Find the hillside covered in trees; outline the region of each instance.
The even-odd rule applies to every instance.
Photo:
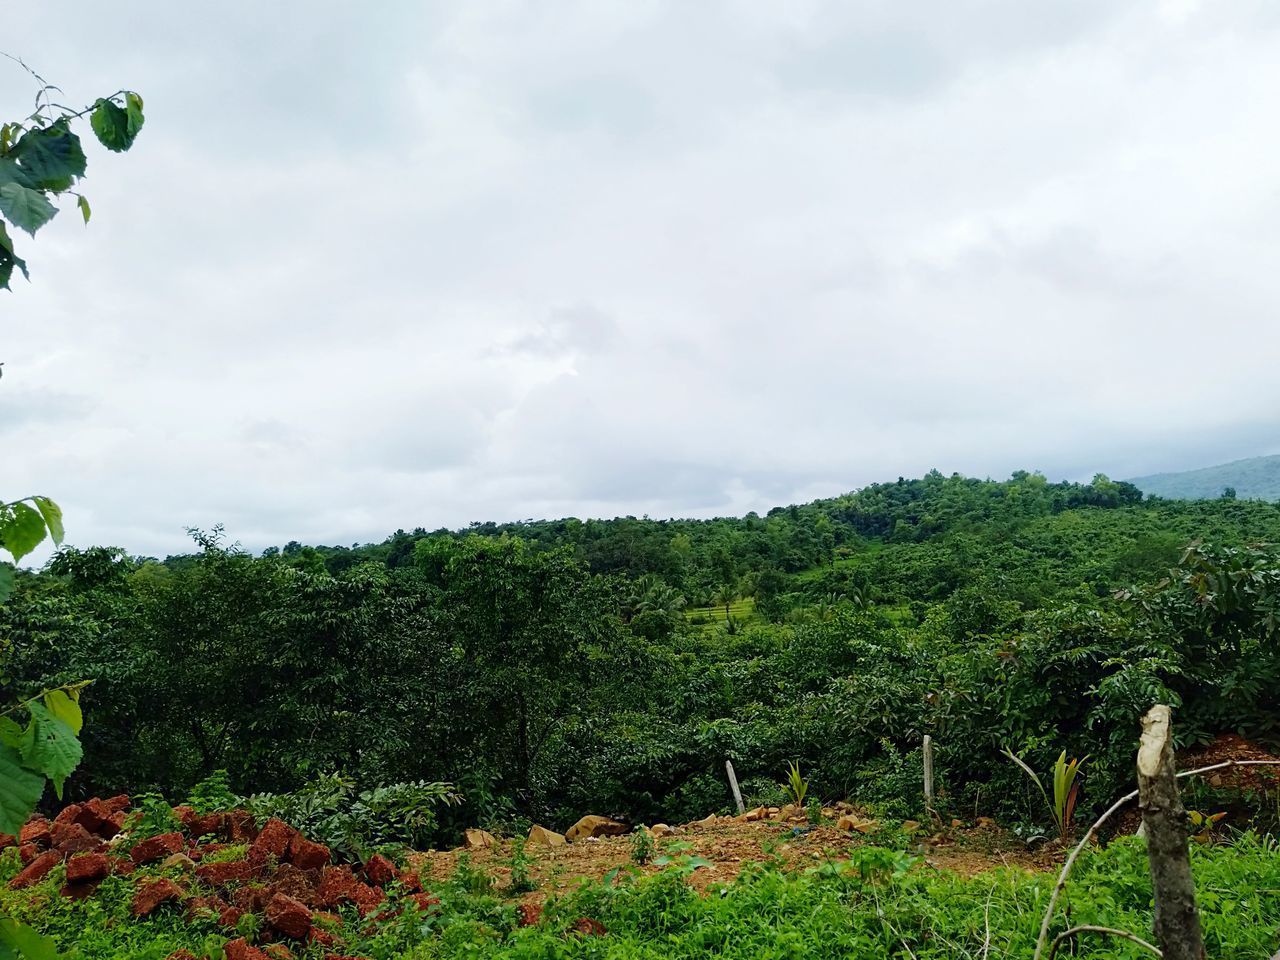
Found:
[[[1145,500],[1134,486],[1098,477],[1090,484],[1052,483],[1030,472],[999,482],[935,474],[736,519],[548,521],[395,534],[382,543],[354,548],[290,546],[252,556],[213,533],[194,532],[197,550],[158,562],[107,547],[61,551],[42,572],[22,574],[0,620],[12,698],[87,677],[84,763],[66,786],[69,798],[153,788],[175,797],[219,769],[241,795],[289,792],[330,774],[360,790],[421,781],[450,783],[464,802],[441,808],[422,840],[447,841],[463,825],[569,824],[585,809],[633,820],[681,820],[730,807],[722,762],[734,761],[750,801],[777,801],[783,763],[799,758],[817,797],[849,797],[904,816],[919,811],[920,739],[929,733],[937,744],[942,808],[1032,823],[1044,812],[1006,748],[1045,769],[1060,752],[1090,757],[1081,809],[1106,804],[1129,779],[1137,718],[1156,700],[1178,704],[1181,736],[1193,744],[1230,730],[1269,744],[1280,735],[1274,703],[1280,667],[1274,636],[1280,556],[1262,543],[1280,541],[1280,507],[1266,502]]]
[[[1280,498],[1280,454],[1239,460],[1228,463],[1185,471],[1158,474],[1136,478],[1129,481],[1149,496],[1179,499],[1202,499],[1223,496],[1274,501]]]

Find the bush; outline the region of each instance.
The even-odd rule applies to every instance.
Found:
[[[449,784],[421,782],[397,783],[359,792],[354,783],[337,775],[320,776],[306,787],[286,794],[259,794],[249,798],[246,805],[259,824],[274,816],[300,830],[311,839],[326,844],[337,857],[352,860],[363,860],[371,853],[384,848],[406,847],[425,848],[434,840],[437,826],[436,807],[460,805],[462,798]]]

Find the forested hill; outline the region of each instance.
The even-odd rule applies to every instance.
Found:
[[[854,591],[872,601],[943,598],[964,584],[996,575],[1020,599],[1031,603],[1087,583],[1103,594],[1117,582],[1157,573],[1175,563],[1184,545],[1196,538],[1227,540],[1280,539],[1280,510],[1269,504],[1235,504],[1145,500],[1137,486],[1098,475],[1091,483],[1049,482],[1040,474],[1018,471],[1006,482],[932,472],[922,478],[875,484],[840,497],[772,509],[767,514],[705,520],[657,520],[629,517],[606,520],[538,520],[504,524],[478,523],[463,531],[399,531],[381,543],[349,548],[288,544],[279,554],[289,564],[337,573],[371,559],[391,569],[414,566],[432,541],[469,536],[521,538],[536,549],[566,547],[595,574],[657,579],[680,592],[691,607],[707,606],[728,594],[753,597],[776,608],[782,594],[794,595],[785,603]]]
[[[1239,460],[1223,464],[1188,471],[1157,474],[1138,478],[1128,481],[1149,496],[1183,499],[1205,499],[1223,496],[1273,501],[1280,500],[1280,454]]]
[[[196,552],[159,562],[107,547],[62,551],[39,573],[20,571],[12,598],[0,607],[0,647],[12,701],[86,678],[85,762],[67,785],[68,796],[110,795],[154,786],[176,797],[221,768],[241,794],[309,789],[328,773],[367,788],[441,781],[456,785],[468,802],[437,829],[532,818],[563,827],[588,810],[677,823],[726,807],[722,761],[732,759],[750,798],[774,803],[784,762],[800,758],[818,795],[879,803],[905,817],[916,812],[920,736],[934,737],[948,809],[1030,819],[1029,792],[1004,749],[1025,750],[1041,770],[1064,750],[1091,758],[1087,806],[1106,805],[1131,779],[1133,730],[1152,702],[1178,703],[1180,731],[1189,742],[1231,730],[1270,742],[1280,740],[1273,695],[1280,682],[1280,646],[1273,642],[1280,599],[1280,550],[1280,506],[1256,500],[1145,500],[1135,486],[1098,476],[1089,484],[1055,483],[1023,471],[1002,482],[936,474],[873,485],[852,494],[733,519],[545,521],[397,534],[380,544],[341,549],[292,545],[254,557],[214,535],[199,535]]]

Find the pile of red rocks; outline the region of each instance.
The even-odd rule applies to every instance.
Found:
[[[137,876],[131,912],[144,918],[168,903],[194,919],[207,919],[232,932],[246,912],[262,917],[260,941],[283,940],[332,947],[338,943],[342,920],[331,911],[351,903],[362,917],[387,917],[386,888],[398,882],[416,909],[429,910],[439,902],[423,890],[417,873],[399,870],[389,859],[377,854],[360,867],[331,864],[330,848],[308,839],[286,823],[272,818],[259,830],[246,810],[201,815],[188,806],[172,809],[183,829],[138,839],[125,835],[128,796],[69,805],[51,821],[37,815],[24,825],[18,837],[0,836],[0,849],[18,844],[23,867],[9,887],[20,890],[43,881],[57,864],[66,863],[65,897],[90,897],[108,875],[130,876],[140,867],[157,865],[173,876]],[[227,960],[278,960],[292,955],[281,943],[258,948],[240,938],[223,945]],[[205,859],[236,844],[248,844],[246,856],[241,860]]]

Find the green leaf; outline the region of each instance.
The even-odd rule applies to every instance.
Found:
[[[71,132],[66,121],[60,121],[50,126],[28,130],[15,144],[10,154],[36,188],[58,192],[68,189],[75,179],[84,175],[87,161],[78,136]]]
[[[25,732],[24,727],[11,717],[0,717],[0,744],[4,744],[19,750]]]
[[[35,185],[22,168],[13,160],[7,157],[0,157],[0,186],[9,183],[15,183],[25,187],[34,187]]]
[[[41,515],[55,544],[61,545],[65,534],[61,509],[57,504],[47,497],[41,496],[35,496],[30,499]]]
[[[91,126],[98,139],[106,148],[115,152],[123,152],[131,146],[136,133],[130,133],[129,115],[125,109],[106,99],[98,99],[90,119]]]
[[[25,277],[29,278],[25,261],[14,253],[12,242],[3,221],[0,221],[0,289],[9,289],[9,283],[14,267],[20,269]]]
[[[31,715],[31,721],[24,735],[21,750],[23,762],[29,767],[47,776],[54,786],[55,791],[60,799],[64,782],[81,762],[83,749],[71,728],[62,720],[55,716],[40,702],[32,702],[27,705]]]
[[[131,144],[141,129],[145,121],[143,113],[143,100],[139,95],[133,92],[126,92],[125,96],[126,102],[127,130]]]
[[[0,743],[0,832],[17,835],[43,793],[45,778],[26,767],[17,750],[7,744]]]
[[[44,519],[37,510],[23,502],[17,502],[0,509],[0,547],[9,551],[16,560],[20,560],[34,549],[44,539],[47,529]]]
[[[80,733],[83,726],[83,714],[79,703],[64,690],[51,690],[43,698],[46,707],[52,715],[66,724],[77,737]]]
[[[32,236],[56,214],[57,210],[40,191],[14,182],[0,186],[0,212],[12,223]]]
[[[25,261],[13,252],[11,246],[4,242],[8,240],[3,221],[0,221],[0,289],[10,289],[9,282],[15,267],[21,270],[24,276],[29,279],[27,268]]]
[[[55,940],[51,937],[39,934],[32,928],[9,917],[0,916],[0,949],[9,948],[16,951],[16,955],[24,960],[63,960],[67,955],[60,953]]]
[[[0,563],[0,604],[3,604],[11,594],[14,586],[15,576],[14,568],[9,563]]]
[[[84,223],[88,225],[91,215],[91,211],[89,203],[86,197],[80,195],[77,200],[77,205],[83,217]]]

